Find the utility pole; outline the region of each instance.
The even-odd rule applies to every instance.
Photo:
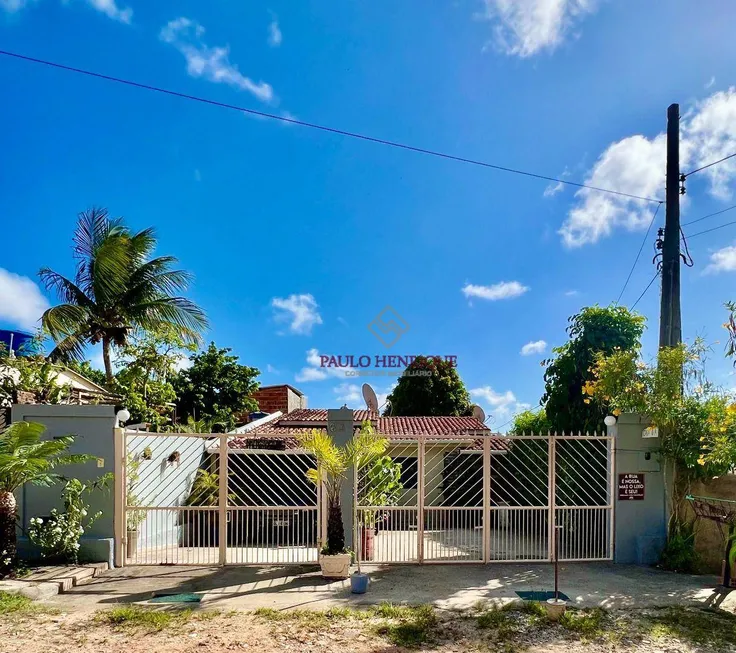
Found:
[[[679,105],[673,104],[668,107],[667,118],[666,204],[666,216],[662,252],[662,284],[661,295],[659,348],[678,346],[682,340],[680,293],[680,206]]]

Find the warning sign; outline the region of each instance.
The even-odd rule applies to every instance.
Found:
[[[627,473],[625,474],[619,474],[618,485],[618,500],[643,500],[645,497],[645,478],[643,473]]]

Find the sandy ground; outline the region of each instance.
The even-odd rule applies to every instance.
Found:
[[[409,650],[449,652],[490,650],[510,653],[514,651],[573,653],[608,651],[634,651],[645,653],[689,653],[697,651],[733,650],[728,648],[711,648],[668,637],[660,638],[646,634],[630,639],[626,636],[615,641],[600,638],[587,642],[558,625],[544,624],[517,637],[499,639],[497,631],[479,628],[471,615],[438,611],[439,620],[431,643],[408,649],[393,644],[385,637],[375,632],[378,620],[359,621],[353,618],[340,618],[328,623],[310,623],[309,617],[296,621],[273,621],[248,613],[237,612],[194,615],[183,623],[155,633],[142,626],[109,626],[97,615],[81,613],[24,615],[14,614],[0,616],[0,652],[5,653],[21,651],[28,653],[144,653],[179,653],[195,651],[256,651],[263,653],[278,651],[382,653]],[[617,611],[615,618],[636,623],[644,612]]]

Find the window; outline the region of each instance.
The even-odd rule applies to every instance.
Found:
[[[401,464],[401,475],[400,480],[405,490],[406,489],[417,489],[418,485],[418,458],[414,456],[401,456],[397,457],[393,457],[393,462]]]

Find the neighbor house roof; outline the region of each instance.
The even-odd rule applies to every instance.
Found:
[[[358,429],[363,421],[370,421],[376,431],[393,441],[412,439],[420,435],[438,440],[491,435],[491,430],[475,417],[382,417],[376,411],[356,410],[354,414],[354,428]],[[228,443],[231,448],[265,448],[269,445],[280,448],[296,448],[298,435],[312,429],[327,430],[327,409],[298,409],[255,428],[248,433],[247,437],[235,438]],[[479,444],[475,440],[468,443],[468,448],[475,449]],[[503,443],[493,441],[493,447],[504,449]]]

